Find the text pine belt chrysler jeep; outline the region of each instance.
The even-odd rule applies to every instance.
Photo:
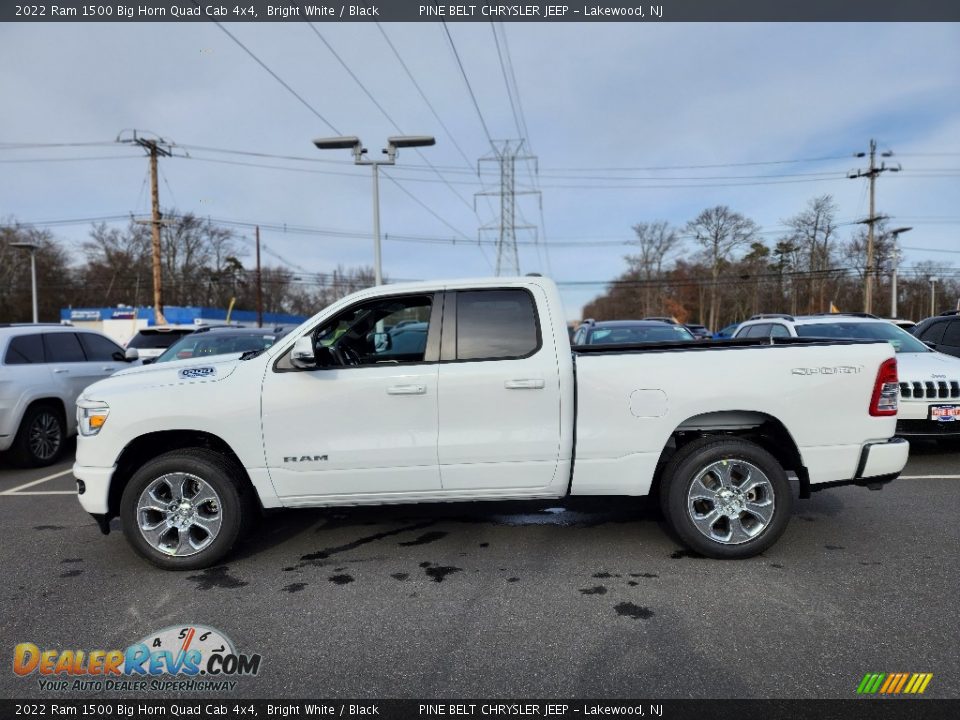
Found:
[[[558,290],[552,281],[537,277],[380,286],[340,299],[269,348],[210,360],[192,359],[127,370],[87,388],[78,402],[79,441],[75,468],[80,502],[107,533],[111,517],[120,516],[127,539],[138,553],[162,568],[189,569],[212,565],[229,552],[253,514],[271,508],[477,500],[548,499],[587,495],[658,496],[669,524],[692,550],[714,558],[751,557],[772,545],[787,526],[793,501],[788,471],[797,477],[801,495],[845,482],[875,487],[895,478],[906,465],[909,443],[894,438],[898,396],[896,361],[889,342],[806,339],[570,346]]]

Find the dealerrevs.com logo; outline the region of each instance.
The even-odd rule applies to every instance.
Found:
[[[262,661],[261,654],[243,654],[237,652],[232,642],[226,635],[211,627],[192,625],[188,626],[172,626],[147,636],[123,650],[41,649],[38,645],[28,642],[20,643],[14,647],[13,672],[20,677],[36,676],[40,690],[49,691],[232,691],[239,682],[234,678],[257,675]]]
[[[857,688],[857,694],[903,695],[912,695],[923,694],[933,677],[933,673],[898,673],[866,673]]]

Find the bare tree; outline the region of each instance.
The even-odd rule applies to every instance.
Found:
[[[804,253],[805,267],[809,280],[807,312],[824,311],[826,275],[831,265],[831,245],[836,235],[836,204],[829,194],[810,199],[806,208],[792,217],[782,221],[791,229],[790,240]]]
[[[677,247],[680,241],[676,230],[667,221],[641,222],[632,227],[636,237],[637,253],[626,257],[630,269],[634,271],[639,278],[642,298],[642,315],[654,315],[654,305],[653,301],[655,281],[661,280],[663,267],[668,255]],[[657,314],[663,311],[663,293],[656,293],[658,300],[655,305]]]
[[[710,310],[707,325],[714,329],[718,327],[719,315],[719,277],[721,269],[730,262],[736,250],[754,240],[758,231],[757,223],[725,206],[717,206],[705,210],[687,224],[686,229],[703,249],[711,273],[710,296]]]
[[[68,254],[56,241],[49,231],[20,226],[12,220],[7,224],[0,224],[0,322],[29,322],[32,317],[31,257],[29,252],[10,246],[14,243],[28,242],[37,245],[36,264],[39,321],[58,322],[60,309],[68,306],[75,294],[75,283],[68,264]]]

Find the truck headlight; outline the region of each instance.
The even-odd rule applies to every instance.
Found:
[[[109,414],[109,407],[105,402],[88,400],[82,398],[77,401],[77,421],[79,433],[84,436],[92,436],[97,434],[105,423]]]

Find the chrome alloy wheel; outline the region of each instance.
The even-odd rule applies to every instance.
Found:
[[[34,457],[41,461],[47,461],[54,457],[60,449],[63,439],[59,420],[53,412],[45,410],[36,416],[28,431],[28,443],[30,451]]]
[[[141,494],[137,506],[137,522],[142,535],[152,548],[166,555],[184,557],[195,555],[210,545],[216,538],[220,530],[222,518],[222,502],[213,487],[198,476],[186,473],[168,473],[152,481]]]
[[[687,497],[687,510],[690,518],[699,532],[711,540],[726,545],[735,545],[747,542],[758,536],[770,523],[774,515],[775,503],[773,486],[765,473],[752,463],[737,459],[724,459],[712,463],[700,471],[691,484]]]

